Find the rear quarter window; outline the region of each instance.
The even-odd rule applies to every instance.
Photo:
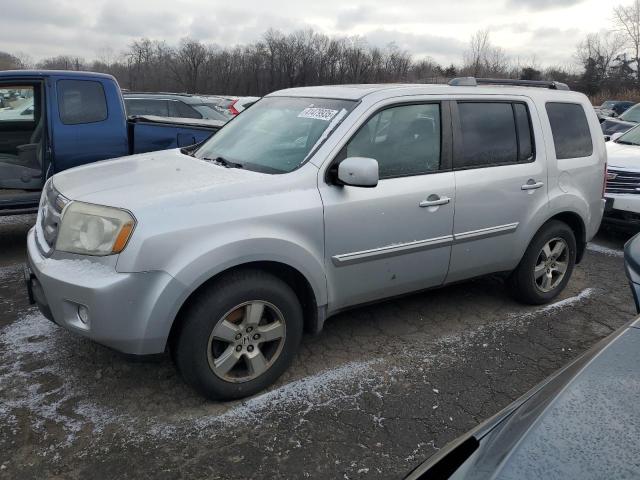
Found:
[[[545,104],[548,115],[553,137],[557,159],[565,159],[587,157],[593,155],[593,145],[589,126],[584,109],[580,104],[554,102]]]
[[[101,82],[81,80],[61,80],[57,82],[57,92],[59,107],[59,115],[63,124],[70,125],[99,122],[107,119],[107,104],[104,89]]]

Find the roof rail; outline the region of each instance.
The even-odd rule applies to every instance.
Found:
[[[496,85],[519,86],[545,88],[557,90],[570,90],[567,84],[559,82],[553,81],[524,80],[506,79],[474,78],[476,77],[459,77],[451,80],[448,84],[451,86],[467,86],[490,85]]]
[[[180,96],[190,97],[191,96],[198,96],[196,95],[187,93],[165,92],[140,91],[136,91],[121,89],[123,94],[128,95],[149,95]]]

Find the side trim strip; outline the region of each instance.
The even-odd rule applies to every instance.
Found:
[[[454,235],[455,243],[461,243],[505,234],[515,232],[519,225],[519,222],[514,223],[503,225],[465,232]]]
[[[419,251],[432,249],[453,244],[453,235],[446,236],[423,240],[416,241],[356,252],[338,255],[332,257],[333,264],[339,267],[360,263],[404,254]]]
[[[424,240],[420,240],[361,251],[332,256],[332,260],[335,266],[339,267],[356,264],[379,259],[447,246],[501,235],[513,232],[518,228],[519,223],[515,223],[503,225],[465,232],[458,234],[439,237]]]

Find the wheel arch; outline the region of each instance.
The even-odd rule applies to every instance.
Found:
[[[553,220],[558,220],[568,225],[574,233],[577,248],[576,255],[576,264],[580,263],[584,255],[586,248],[586,226],[581,216],[573,211],[565,211],[556,214],[548,219],[545,224]]]
[[[315,290],[310,280],[298,269],[285,262],[272,260],[256,260],[234,265],[217,272],[195,286],[181,303],[173,319],[167,339],[167,346],[170,347],[179,333],[185,318],[185,313],[192,302],[210,285],[226,275],[241,270],[260,270],[269,273],[282,280],[290,286],[300,301],[303,310],[304,320],[304,330],[309,333],[316,333],[321,330],[324,322],[324,309],[318,294]]]

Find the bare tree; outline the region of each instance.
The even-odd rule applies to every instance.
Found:
[[[607,76],[614,60],[621,54],[625,43],[625,39],[623,35],[617,32],[605,32],[603,33],[596,33],[588,34],[584,40],[578,46],[576,56],[581,65],[585,66],[592,61],[596,68],[600,78],[605,79]]]
[[[614,21],[618,30],[625,36],[628,46],[632,49],[636,66],[636,78],[640,84],[640,0],[634,0],[629,6],[620,5],[614,9]]]
[[[490,76],[502,77],[508,74],[510,65],[510,61],[504,49],[492,45],[490,39],[490,31],[486,29],[477,31],[471,38],[469,45],[469,49],[463,54],[463,73],[477,77]]]

